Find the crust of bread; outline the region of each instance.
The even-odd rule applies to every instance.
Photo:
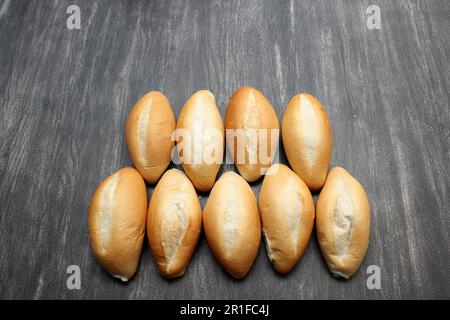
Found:
[[[250,269],[257,255],[259,249],[261,234],[260,219],[256,199],[252,190],[246,181],[240,176],[233,172],[225,172],[216,183],[211,191],[210,195],[203,212],[203,223],[206,237],[210,248],[215,258],[224,268],[229,273],[235,278],[240,279],[244,277]]]
[[[129,153],[132,160],[136,168],[148,183],[154,184],[158,181],[170,163],[172,150],[175,144],[172,134],[176,126],[176,122],[172,108],[168,100],[162,93],[155,91],[151,91],[138,100],[134,107],[130,110],[125,126],[125,135]]]
[[[143,244],[147,214],[147,193],[145,183],[138,171],[133,168],[123,168],[112,175],[102,182],[94,194],[89,208],[88,223],[88,230],[93,252],[96,258],[111,275],[124,281],[128,281],[136,272]]]
[[[314,225],[314,202],[310,191],[304,182],[289,168],[285,165],[281,164],[275,164],[270,167],[265,176],[261,189],[259,199],[259,207],[263,228],[263,232],[269,258],[278,273],[289,273],[300,259],[308,245]]]
[[[319,196],[316,211],[316,225],[318,238],[321,250],[327,264],[332,274],[338,277],[349,278],[356,272],[363,260],[368,247],[370,232],[370,207],[367,195],[361,184],[344,169],[339,167],[335,167],[329,173],[325,184]]]
[[[164,173],[153,192],[148,211],[147,226],[147,233],[151,250],[155,258],[160,274],[167,278],[173,278],[182,276],[189,263],[194,252],[201,232],[202,220],[202,211],[199,200],[193,185],[186,175],[182,172],[176,169],[172,169]]]
[[[209,90],[200,90],[191,96],[186,102],[179,115],[177,125],[177,142],[178,152],[182,154],[181,163],[185,172],[197,190],[203,192],[209,191],[213,187],[218,172],[223,161],[224,143],[224,130],[223,121],[215,101],[214,95]],[[206,161],[202,155],[196,161],[195,152],[195,146],[202,146],[201,150],[205,155],[207,148],[211,151],[211,159],[217,159],[213,161]],[[185,141],[181,149],[181,143],[180,132],[186,130],[191,138],[190,144]],[[215,131],[218,135],[210,134]]]
[[[243,154],[246,158],[241,160],[245,163],[238,163],[238,147],[239,141],[236,136],[227,134],[226,138],[228,147],[235,162],[237,168],[241,176],[249,182],[257,181],[270,166],[277,150],[279,138],[279,122],[275,111],[273,107],[264,95],[256,89],[251,87],[246,86],[237,90],[230,99],[226,110],[225,127],[228,130],[237,130],[241,129],[248,132],[252,129],[256,130],[263,129],[267,129],[267,145],[261,145],[258,139],[257,150],[252,149],[251,137],[243,139],[249,141],[249,145],[243,141],[245,148]],[[269,161],[260,158],[260,148],[266,147],[266,152],[262,153],[267,155]],[[274,140],[270,139],[273,132]],[[252,157],[257,161],[251,161]],[[250,155],[256,153],[255,156]]]
[[[311,191],[316,191],[321,189],[325,182],[332,155],[332,146],[333,142],[332,131],[328,117],[326,112],[319,100],[310,94],[305,93],[301,93],[294,96],[287,105],[282,121],[282,138],[284,147],[290,166],[294,171],[307,185]]]

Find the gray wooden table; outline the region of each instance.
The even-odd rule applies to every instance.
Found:
[[[0,298],[138,299],[271,298],[275,299],[340,298],[450,298],[449,214],[450,164],[450,4],[449,0],[409,1],[374,0],[235,1],[176,1],[0,0]],[[349,281],[336,280],[329,275],[314,235],[302,260],[292,273],[286,276],[276,275],[269,262],[263,245],[251,271],[243,281],[235,281],[223,271],[213,258],[203,235],[185,277],[170,282],[161,278],[146,243],[136,277],[125,286],[107,275],[93,257],[87,236],[86,217],[91,196],[100,182],[121,167],[132,165],[124,140],[123,132],[126,116],[138,98],[150,90],[160,90],[168,96],[177,116],[185,100],[198,89],[208,88],[215,94],[222,116],[232,92],[244,85],[251,85],[262,91],[274,105],[280,119],[287,103],[294,94],[305,91],[317,96],[326,107],[334,130],[333,165],[344,166],[365,186],[372,206],[372,226],[369,250],[359,272]],[[81,30],[70,30],[66,27],[67,7],[75,3],[81,10]],[[81,290],[69,290],[66,286],[68,265],[78,265],[81,271]],[[369,290],[366,285],[367,268],[375,264],[381,269],[381,290]],[[381,9],[381,29],[368,29],[366,9],[374,3]],[[260,181],[251,185],[258,196]],[[232,165],[225,165],[222,170],[235,170]],[[202,206],[208,197],[200,194]],[[286,162],[282,147],[281,161]]]

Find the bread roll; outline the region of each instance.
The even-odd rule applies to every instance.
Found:
[[[293,171],[283,164],[274,164],[269,168],[263,182],[260,193],[259,202],[259,208],[262,221],[264,237],[266,241],[266,246],[269,258],[278,272],[285,273],[291,271],[302,255],[308,245],[314,224],[314,204],[312,196],[307,186]]]
[[[213,254],[220,264],[233,276],[239,279],[244,277],[251,267],[257,255],[260,243],[260,221],[256,199],[248,183],[240,176],[233,172],[225,172],[214,186],[211,192],[203,212],[203,221],[206,237]]]
[[[137,268],[144,237],[147,212],[147,191],[144,181],[138,171],[132,168],[123,168],[103,181],[94,194],[89,208],[88,223],[89,236],[94,255],[103,266],[112,276],[120,279],[125,282],[133,276]]]
[[[269,101],[257,89],[249,87],[242,87],[233,94],[227,107],[225,124],[227,144],[237,168],[242,177],[249,182],[257,181],[267,170],[270,166],[277,149],[279,137],[279,125],[276,113]]]
[[[224,130],[222,118],[216,105],[214,95],[209,91],[205,90],[201,90],[192,95],[185,104],[180,113],[177,124],[177,146],[182,166],[196,189],[202,192],[209,191],[214,184],[218,172],[223,161],[224,141]]]
[[[356,271],[359,267],[365,255],[368,245],[370,230],[370,208],[367,196],[361,184],[346,171],[343,168],[335,167],[329,173],[325,184],[318,198],[316,214],[317,214],[316,223],[317,233],[320,246],[322,253],[331,272],[337,277],[350,278]]]
[[[292,98],[286,108],[282,121],[282,138],[285,151],[290,165],[295,172],[306,184],[310,190],[315,191],[320,190],[325,182],[332,155],[332,130],[326,112],[317,98],[305,93],[301,93]]]
[[[191,182],[182,171],[171,169],[164,174],[154,190],[150,202],[148,211],[147,228],[149,242],[151,250],[154,256],[159,270],[162,276],[169,278],[179,277],[183,275],[196,247],[201,232],[202,220],[202,215],[200,203],[195,190]]]
[[[141,97],[130,112],[125,125],[125,135],[129,153],[135,166],[147,182],[153,184],[157,182],[171,161],[171,153],[175,143],[171,136],[175,129],[176,123],[174,115],[170,104],[167,98],[161,92],[152,91]]]

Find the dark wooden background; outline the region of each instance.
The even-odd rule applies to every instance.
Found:
[[[401,298],[450,298],[449,206],[450,174],[450,2],[446,0],[371,0],[240,1],[176,1],[0,0],[0,298],[140,299],[269,298],[279,299],[332,298],[382,299]],[[364,185],[372,206],[372,226],[369,250],[360,270],[350,281],[335,280],[329,273],[320,254],[315,234],[300,264],[288,276],[279,276],[273,271],[262,245],[252,270],[243,281],[236,281],[226,274],[214,260],[203,236],[185,276],[170,282],[161,278],[146,243],[137,274],[132,281],[124,285],[108,276],[93,257],[87,236],[86,217],[91,196],[101,181],[121,167],[131,165],[123,134],[125,118],[137,99],[149,90],[160,90],[169,98],[177,115],[185,100],[198,89],[207,88],[214,93],[222,114],[232,93],[242,85],[251,85],[262,91],[274,105],[280,119],[287,103],[294,94],[305,91],[317,96],[326,107],[334,130],[333,164],[345,167]],[[382,30],[368,30],[366,9],[371,3],[381,7]],[[66,268],[73,264],[81,267],[81,290],[66,289]],[[66,9],[72,3],[81,7],[81,30],[68,30]],[[381,290],[368,290],[366,269],[370,264],[381,267]],[[258,196],[260,182],[251,185]],[[208,195],[200,195],[203,206]],[[234,170],[233,166],[225,165],[223,170]],[[285,157],[281,148],[281,162]]]

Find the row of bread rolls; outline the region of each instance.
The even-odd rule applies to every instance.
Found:
[[[223,158],[224,140],[224,125],[213,95],[210,91],[202,90],[197,92],[189,98],[180,112],[177,123],[168,99],[161,93],[153,91],[142,97],[131,110],[125,126],[125,134],[129,152],[135,166],[147,182],[153,184],[157,182],[170,163],[176,139],[179,152],[182,145],[183,159],[183,168],[197,190],[202,192],[209,191],[213,186]],[[332,130],[326,113],[319,100],[308,94],[298,94],[292,98],[287,107],[282,120],[282,138],[287,157],[292,168],[304,181],[312,191],[320,190],[325,181],[332,154]],[[230,99],[226,112],[225,129],[235,131],[240,130],[267,134],[266,144],[262,146],[258,139],[255,147],[252,143],[252,137],[244,137],[244,159],[238,159],[238,137],[231,134],[226,136],[227,144],[241,176],[249,182],[257,181],[270,166],[278,146],[279,123],[274,109],[268,100],[256,88],[244,87],[236,91]],[[218,150],[213,163],[206,163],[203,158],[204,154],[197,155],[196,152],[205,150],[208,146],[213,150]],[[188,133],[191,141],[183,141],[183,137],[173,136],[174,132],[183,134],[183,130]],[[269,159],[265,162],[260,155],[260,148],[265,148]],[[220,135],[211,135],[216,131]]]
[[[203,225],[208,243],[214,256],[227,271],[236,278],[243,278],[251,267],[259,249],[261,233],[261,223],[269,259],[279,273],[289,272],[300,259],[310,239],[315,219],[320,248],[333,275],[349,278],[359,267],[367,249],[370,230],[370,208],[364,188],[343,168],[335,168],[328,172],[332,151],[332,130],[326,113],[319,100],[308,94],[298,94],[290,100],[282,120],[282,139],[288,160],[293,170],[282,164],[271,165],[278,143],[278,119],[269,101],[256,88],[242,87],[231,98],[226,111],[225,128],[244,131],[266,129],[265,134],[275,133],[275,140],[268,136],[266,145],[244,144],[245,163],[235,163],[240,175],[230,172],[224,173],[216,183],[216,178],[223,156],[224,134],[213,135],[209,132],[224,132],[224,126],[212,92],[201,90],[189,98],[176,121],[168,99],[160,92],[151,92],[140,99],[130,113],[125,126],[126,139],[130,155],[137,170],[124,168],[105,180],[94,193],[89,212],[89,234],[95,256],[110,274],[126,281],[135,273],[143,242],[146,223],[150,246],[161,274],[169,278],[182,276],[194,252]],[[164,173],[171,161],[175,141],[183,159],[181,163],[186,174],[173,168]],[[265,174],[258,203],[248,183],[258,179]],[[235,161],[237,156],[236,137],[227,133],[226,142]],[[203,213],[195,190],[211,191]],[[149,183],[158,183],[147,208],[146,187],[142,177]],[[256,163],[247,161],[265,147],[270,159],[263,161],[256,156]],[[218,161],[206,163],[200,153],[204,150],[215,150],[211,156]],[[187,132],[193,141],[184,141],[175,129]],[[321,189],[315,210],[311,193]]]
[[[182,153],[182,165],[184,170],[196,189],[201,192],[209,191],[215,183],[217,174],[223,161],[225,129],[238,130],[246,130],[253,129],[258,132],[265,128],[269,136],[272,132],[275,137],[268,137],[267,146],[260,146],[259,140],[255,150],[249,143],[250,138],[245,137],[244,153],[246,160],[254,154],[259,155],[259,147],[267,147],[269,160],[262,163],[258,155],[254,165],[248,160],[244,164],[236,163],[239,173],[249,182],[258,180],[270,166],[278,145],[279,124],[275,111],[269,101],[256,89],[249,87],[243,87],[235,92],[231,98],[226,112],[225,127],[213,94],[207,90],[201,90],[192,95],[184,105],[176,122],[169,100],[159,92],[151,92],[142,97],[133,108],[128,117],[125,128],[125,134],[129,152],[135,166],[147,182],[155,184],[171,162],[172,151],[176,140],[179,153]],[[233,159],[237,153],[237,137],[231,135],[226,137]],[[213,152],[219,151],[211,157],[216,160],[209,164],[204,158],[204,151],[209,149]],[[190,141],[184,141],[188,136]]]

